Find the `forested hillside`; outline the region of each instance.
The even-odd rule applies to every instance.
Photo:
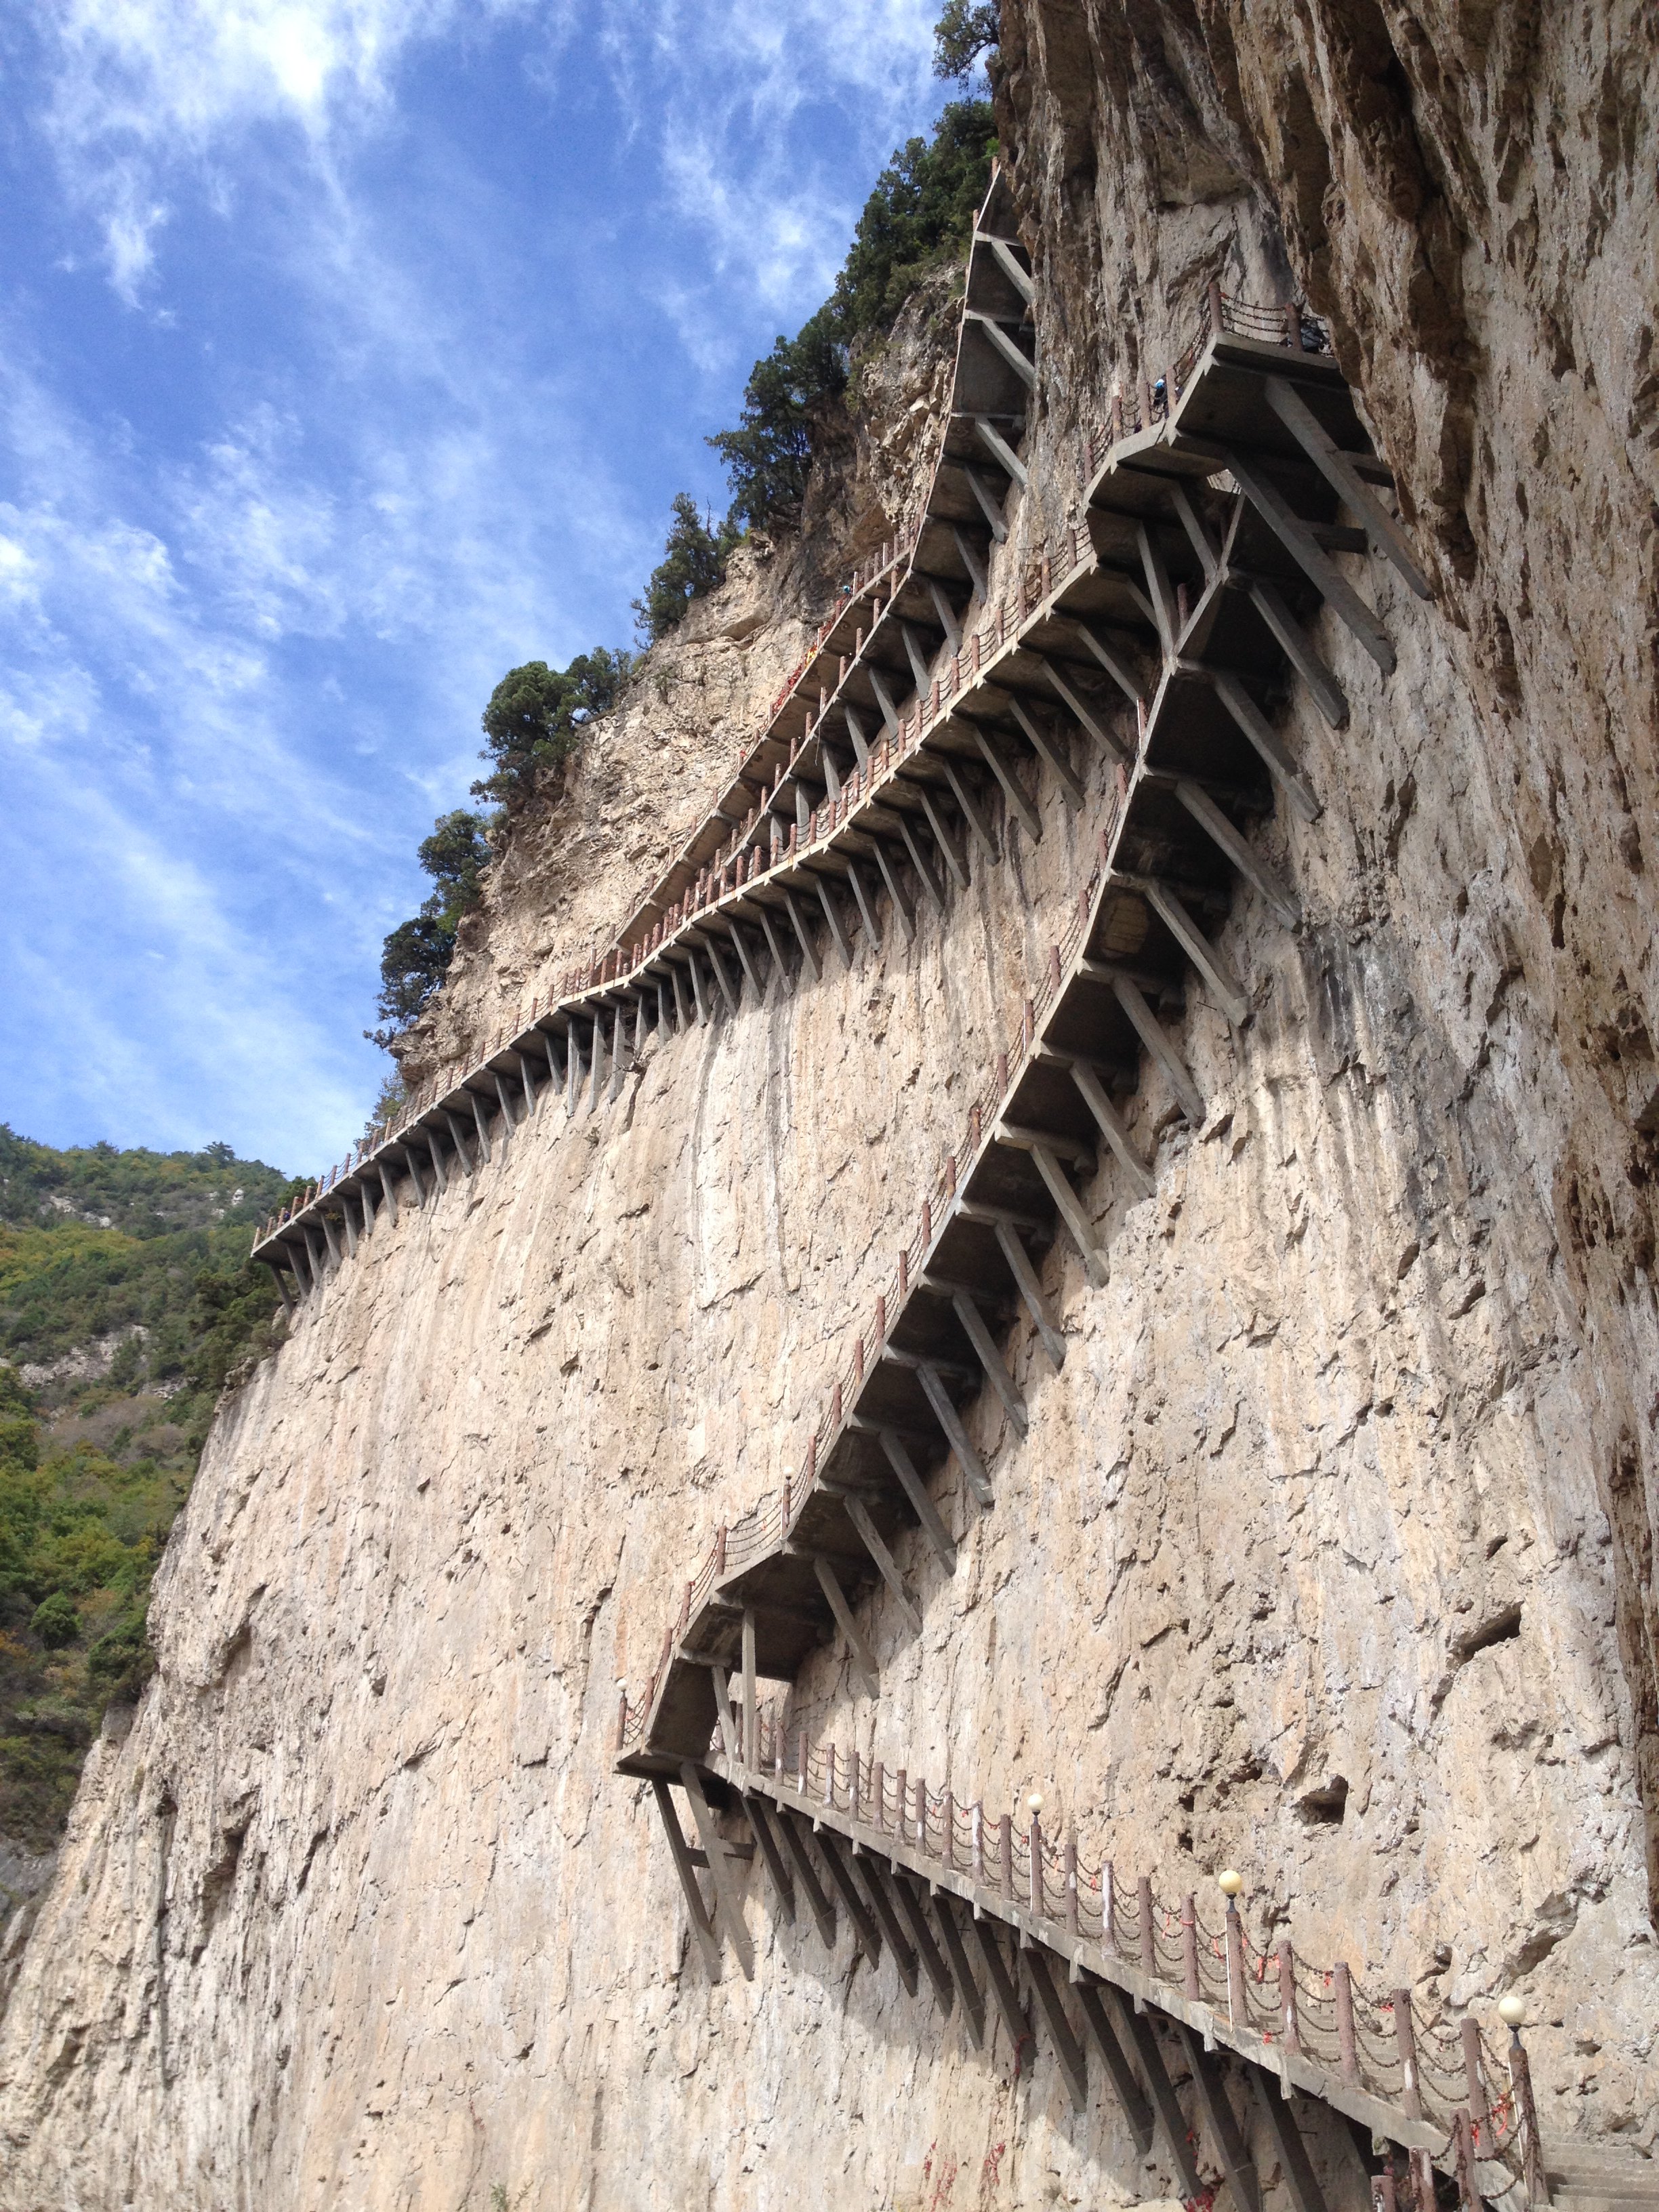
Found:
[[[246,1261],[252,1225],[289,1194],[289,1180],[260,1163],[239,1161],[228,1146],[167,1155],[104,1145],[62,1152],[27,1141],[0,1124],[0,1838],[33,1853],[52,1848],[71,1796],[84,1751],[107,1704],[131,1700],[149,1669],[144,1626],[150,1576],[194,1472],[214,1403],[229,1372],[275,1341],[277,1304],[267,1274]]]

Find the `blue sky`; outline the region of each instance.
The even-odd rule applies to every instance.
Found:
[[[326,1164],[358,1133],[386,1063],[370,1044],[380,939],[425,891],[414,848],[475,775],[479,709],[506,667],[631,640],[629,603],[659,552],[674,493],[725,501],[705,433],[732,423],[750,362],[823,300],[878,167],[947,94],[930,76],[932,0],[24,0],[0,25],[0,1119],[39,1140],[195,1147],[215,1138],[295,1172]]]

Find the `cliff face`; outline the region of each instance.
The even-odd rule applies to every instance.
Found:
[[[839,1644],[808,1662],[792,1716],[969,1796],[1045,1790],[1048,1819],[1172,1890],[1243,1867],[1255,1932],[1361,1960],[1454,2010],[1525,1990],[1546,2130],[1653,2145],[1656,1873],[1653,908],[1641,835],[1654,800],[1652,374],[1652,55],[1634,11],[1005,3],[999,104],[1037,289],[1042,371],[1010,565],[1067,501],[1114,380],[1158,374],[1187,338],[1206,284],[1324,313],[1438,587],[1431,605],[1364,572],[1401,658],[1387,680],[1328,622],[1319,638],[1353,706],[1336,732],[1292,696],[1278,722],[1324,809],[1257,836],[1304,910],[1293,934],[1241,895],[1220,941],[1254,1008],[1234,1030],[1193,991],[1181,1041],[1211,1111],[1189,1132],[1152,1075],[1131,1109],[1158,1190],[1135,1203],[1109,1165],[1090,1188],[1111,1283],[1048,1261],[1068,1356],[1056,1376],[1016,1336],[1030,1439],[977,1414],[997,1508],[939,1492],[963,1558],[953,1579],[903,1546],[923,1633],[871,1605],[881,1698],[855,1696]],[[1045,787],[1042,843],[1015,841],[917,935],[647,1051],[610,1112],[567,1121],[551,1100],[462,1187],[377,1228],[220,1418],[157,1589],[159,1672],[130,1729],[94,1753],[54,1884],[15,1967],[0,2051],[5,2205],[481,2204],[496,2182],[534,2206],[1102,2203],[1158,2194],[1103,2104],[1082,2115],[1002,2041],[983,2056],[894,1980],[750,1903],[757,1979],[702,1985],[648,1793],[611,1773],[617,1680],[647,1671],[701,1542],[787,1472],[826,1346],[872,1298],[889,1250],[1088,866],[1104,777],[1074,816]],[[833,561],[812,550],[741,575],[584,758],[565,809],[507,862],[423,1049],[440,1060],[629,906],[637,878],[678,844],[796,654]],[[892,359],[850,496],[814,541],[853,558],[884,533],[941,372],[918,326]]]

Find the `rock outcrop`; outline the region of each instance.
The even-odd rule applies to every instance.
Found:
[[[1233,1029],[1193,992],[1181,1042],[1212,1110],[1188,1130],[1154,1078],[1131,1109],[1157,1191],[1137,1201],[1109,1166],[1089,1190],[1112,1279],[1098,1291],[1059,1252],[1047,1264],[1069,1352],[1057,1376],[1014,1340],[1032,1435],[977,1437],[1003,1480],[988,1515],[952,1480],[939,1493],[962,1551],[954,1578],[905,1547],[921,1635],[872,1601],[880,1699],[826,1646],[791,1692],[794,1718],[974,1796],[1039,1790],[1095,1856],[1192,1887],[1239,1866],[1252,1934],[1359,1959],[1453,2014],[1525,1992],[1545,2130],[1652,2154],[1659,1984],[1653,1178],[1659,1134],[1659,992],[1643,830],[1653,820],[1655,472],[1653,49],[1638,10],[1005,0],[996,98],[1044,339],[1021,532],[1062,520],[1109,395],[1175,358],[1209,285],[1324,314],[1438,592],[1428,605],[1369,572],[1401,663],[1385,679],[1329,622],[1319,639],[1353,706],[1337,732],[1292,696],[1279,722],[1324,810],[1260,834],[1304,910],[1295,933],[1243,895],[1221,941],[1253,1010]],[[1104,2104],[1083,2114],[1005,2038],[981,2054],[892,1978],[750,1905],[757,1978],[703,1985],[647,1791],[612,1774],[617,1684],[652,1667],[689,1560],[713,1528],[781,1481],[826,1346],[876,1293],[885,1254],[1088,866],[1104,761],[1085,794],[902,943],[647,1050],[609,1114],[527,1121],[474,1176],[370,1236],[220,1415],[156,1587],[157,1674],[128,1732],[98,1745],[0,2023],[3,2206],[516,2203],[540,2208],[1127,2202],[1162,2191]],[[514,848],[418,1050],[434,1066],[629,910],[638,880],[690,829],[819,612],[822,582],[896,520],[943,386],[919,313],[814,549],[745,568],[587,750],[561,809]]]

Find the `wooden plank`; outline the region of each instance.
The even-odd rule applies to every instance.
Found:
[[[1310,526],[1295,514],[1281,492],[1255,465],[1231,449],[1225,465],[1255,507],[1385,676],[1394,672],[1397,661],[1392,644],[1370,607],[1338,572],[1327,552],[1319,545]]]
[[[1085,803],[1085,790],[1066,756],[1063,740],[1043,731],[1017,695],[1011,693],[1007,695],[1009,708],[1027,739],[1054,773],[1065,799],[1075,812],[1081,810]]]
[[[820,1823],[815,1834],[817,1844],[852,1923],[855,1941],[873,1966],[879,1962],[881,1936],[863,1897],[841,1854],[839,1842],[833,1829]]]
[[[1382,506],[1352,465],[1355,458],[1340,449],[1292,385],[1277,377],[1264,380],[1269,404],[1340,497],[1359,516],[1372,551],[1388,558],[1416,595],[1427,601],[1434,597],[1433,588],[1415,559],[1415,549],[1401,524]]]
[[[699,1836],[714,1881],[721,1922],[736,1953],[746,1979],[753,1980],[755,1954],[743,1916],[741,1887],[705,1796],[696,1764],[687,1759],[679,1766],[682,1784],[691,1803]]]
[[[861,871],[856,863],[848,861],[847,873],[853,890],[864,935],[876,950],[881,950],[882,939],[874,909],[873,897],[866,884]]]
[[[961,465],[963,474],[985,518],[994,539],[999,544],[1006,542],[1008,532],[1003,509],[980,471],[964,463]]]
[[[953,879],[960,889],[969,889],[969,880],[965,855],[957,847],[945,823],[933,792],[925,783],[917,787],[930,829]]]
[[[1188,2123],[1169,2075],[1152,2021],[1127,2005],[1115,1990],[1111,1996],[1121,2024],[1127,2030],[1181,2185],[1178,2193],[1188,2202],[1200,2195],[1201,2185],[1188,2133]]]
[[[1073,1081],[1094,1115],[1107,1141],[1138,1194],[1144,1199],[1155,1195],[1156,1186],[1152,1175],[1134,1148],[1129,1133],[1092,1066],[1081,1060],[1073,1060],[1069,1067]]]
[[[1242,986],[1214,950],[1175,893],[1156,882],[1148,885],[1146,896],[1187,955],[1231,1023],[1237,1027],[1249,1013],[1249,1001]]]
[[[785,903],[802,951],[804,970],[815,982],[819,980],[821,971],[810,933],[798,902],[793,891],[785,890]]]
[[[1076,634],[1132,703],[1141,706],[1143,696],[1139,683],[1128,665],[1112,650],[1090,625],[1077,620],[1073,624]]]
[[[978,1502],[987,1509],[994,1504],[994,1493],[990,1480],[935,1365],[918,1362],[916,1371],[923,1390]]]
[[[1048,1358],[1058,1372],[1065,1359],[1065,1340],[1051,1318],[1032,1262],[1015,1229],[1007,1222],[999,1221],[994,1225],[998,1242]]]
[[[985,2012],[983,1996],[973,1977],[949,1892],[935,1887],[932,1893],[933,1916],[940,1934],[942,1947],[961,2003],[964,2024],[973,2048],[982,2048],[984,2039]]]
[[[1005,1363],[1000,1349],[975,1301],[960,1289],[953,1293],[951,1302],[956,1315],[985,1369],[987,1376],[1022,1439],[1029,1434],[1029,1416],[1024,1400]]]
[[[1088,2100],[1085,2056],[1065,2009],[1042,1948],[1030,1944],[1023,1953],[1027,1975],[1048,2029],[1054,2052],[1076,2111],[1086,2110]]]
[[[1250,2065],[1245,2068],[1258,2110],[1267,2124],[1287,2183],[1296,2212],[1328,2212],[1327,2200],[1314,2170],[1293,2108],[1279,2093],[1278,2081],[1260,2066]]]
[[[1306,630],[1295,617],[1278,586],[1264,578],[1252,580],[1249,596],[1254,608],[1310,690],[1328,726],[1335,730],[1346,727],[1349,714],[1348,701],[1337,678],[1316,649]]]
[[[931,865],[914,833],[908,814],[900,813],[898,819],[901,834],[918,878],[936,910],[944,913],[945,902],[943,890],[934,875]]]
[[[833,1899],[826,1893],[807,1850],[804,1837],[789,1810],[780,1808],[777,1815],[778,1828],[825,1946],[833,1950],[836,1940],[836,1917]]]
[[[878,839],[873,841],[877,863],[906,941],[910,942],[915,937],[915,921],[914,911],[908,896],[900,884],[885,844]]]
[[[934,1990],[943,2012],[948,2015],[954,2002],[955,1988],[949,1966],[930,1926],[922,1897],[917,1893],[916,1879],[890,1862],[887,1869],[894,1897],[908,1927],[919,1962]]]
[[[1153,2135],[1152,2107],[1137,2081],[1130,2062],[1107,2012],[1102,1986],[1074,1969],[1074,1981],[1087,2032],[1104,2064],[1139,2154],[1144,2157],[1151,2148]]]
[[[854,1855],[854,1863],[862,1881],[897,1971],[908,1991],[914,1996],[918,1990],[918,1961],[916,1953],[900,1922],[897,1908],[888,1889],[881,1862],[867,1852],[860,1850]]]
[[[652,1787],[669,1843],[672,1856],[707,1978],[712,1985],[721,1980],[722,1965],[720,1946],[697,1884],[690,1853],[673,1806],[671,1788],[665,1777],[653,1776]]]
[[[976,745],[1002,788],[1008,808],[1034,842],[1039,841],[1042,831],[1040,818],[1023,790],[980,725],[969,722]]]
[[[1206,1104],[1185,1065],[1153,1014],[1139,986],[1125,975],[1114,978],[1112,990],[1149,1051],[1164,1067],[1188,1121],[1194,1129],[1200,1127],[1206,1117]]]
[[[1184,808],[1205,829],[1215,843],[1270,906],[1285,927],[1295,928],[1302,917],[1299,902],[1282,884],[1206,790],[1188,778],[1176,781],[1176,797]]]
[[[1256,2169],[1246,2147],[1225,2087],[1221,2062],[1214,2051],[1206,2051],[1202,2038],[1182,2021],[1176,2020],[1175,2029],[1189,2067],[1206,2123],[1241,2212],[1261,2212],[1261,2188]]]
[[[941,765],[957,805],[987,856],[994,861],[1000,859],[1000,849],[986,818],[957,763],[948,756],[941,756]]]
[[[891,1553],[861,1499],[848,1492],[842,1498],[843,1507],[892,1594],[909,1628],[919,1636],[923,1626],[921,1613],[910,1596]]]
[[[1016,2051],[1030,2033],[1030,2021],[1023,2009],[995,1932],[995,1924],[989,1917],[977,1917],[969,1923],[986,1970],[988,1982]]]
[[[879,1439],[890,1463],[937,1557],[949,1573],[954,1574],[957,1560],[955,1546],[915,1466],[901,1437],[891,1427],[879,1430]]]
[[[854,1672],[860,1678],[866,1693],[873,1697],[878,1692],[876,1666],[861,1635],[841,1585],[830,1563],[820,1555],[813,1559],[814,1572],[833,1614],[846,1638]]]
[[[756,1792],[745,1793],[741,1799],[785,1919],[793,1925],[795,1917],[794,1888],[771,1825],[771,1812],[765,1800]]]
[[[1088,1217],[1066,1176],[1060,1161],[1045,1144],[1033,1144],[1030,1154],[1082,1258],[1087,1277],[1095,1288],[1103,1287],[1109,1280],[1109,1268],[1104,1256],[1096,1245]]]
[[[1034,654],[1033,659],[1066,707],[1091,737],[1104,747],[1113,759],[1127,766],[1132,755],[1115,734],[1105,727],[1087,702],[1083,699],[1056,665],[1043,656]]]
[[[1028,485],[1028,475],[1024,463],[987,416],[978,415],[973,417],[975,432],[982,445],[1014,482],[1023,489]]]

